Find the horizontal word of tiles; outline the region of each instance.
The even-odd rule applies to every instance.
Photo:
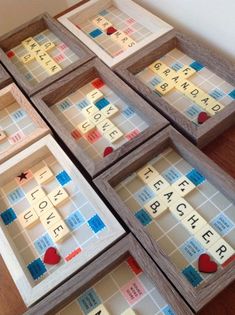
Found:
[[[200,255],[207,254],[218,266],[218,268],[225,268],[235,257],[234,252],[235,243],[234,239],[235,233],[235,229],[234,214],[235,206],[219,191],[199,172],[188,163],[173,149],[169,148],[133,174],[116,187],[116,191],[125,203],[134,213],[135,217],[139,220],[146,230],[179,268],[192,285],[197,286],[211,276],[206,271],[202,272],[199,263]]]
[[[167,303],[158,290],[150,280],[140,268],[135,260],[130,256],[115,268],[105,275],[102,279],[95,283],[57,314],[69,315],[73,314],[80,315],[110,315],[114,314],[125,315],[146,315],[146,308],[149,314],[170,314],[175,315],[175,313],[171,307]]]
[[[105,84],[100,78],[96,78],[61,101],[51,107],[52,111],[66,128],[71,135],[90,157],[94,160],[100,159],[112,153],[113,151],[132,139],[148,127],[148,124],[138,115],[133,107],[128,105]]]
[[[197,125],[204,123],[208,119],[221,111],[235,99],[235,90],[233,86],[226,82],[200,63],[192,59],[177,49],[174,49],[160,59],[154,62],[138,74],[137,77],[177,110],[185,115],[189,120],[194,122]]]
[[[138,42],[142,41],[145,37],[150,35],[152,33],[150,31],[138,22],[131,18],[126,14],[114,6],[110,6],[109,8],[98,13],[97,15],[90,18],[85,22],[80,23],[79,19],[75,20],[75,24],[81,29],[111,56],[114,57],[119,55],[130,48],[135,46]]]
[[[34,86],[38,83],[55,74],[59,72],[63,69],[67,67],[79,59],[79,57],[65,44],[53,33],[48,29],[33,37],[29,37],[24,40],[17,46],[8,51],[7,55],[28,81]]]

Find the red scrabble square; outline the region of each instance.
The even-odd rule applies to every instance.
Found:
[[[135,259],[131,256],[127,259],[128,266],[129,265],[133,272],[137,275],[142,272],[142,270],[139,266]]]
[[[92,82],[93,87],[98,89],[102,87],[103,85],[104,87],[104,82],[99,78],[95,80]]]
[[[7,52],[8,59],[9,58],[13,58],[15,55],[16,54],[12,51],[11,51]]]
[[[77,131],[76,129],[72,131],[71,134],[72,137],[77,140],[77,139],[81,138],[81,135],[78,130]]]

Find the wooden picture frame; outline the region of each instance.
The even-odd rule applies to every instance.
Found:
[[[23,88],[26,93],[30,96],[34,94],[70,72],[94,57],[94,54],[84,45],[79,41],[69,32],[47,13],[43,13],[45,14],[40,15],[28,22],[24,24],[12,31],[6,34],[0,38],[0,58],[2,62],[21,87]],[[46,30],[47,28],[60,39],[78,58],[78,59],[67,66],[60,71],[50,76],[39,82],[33,86],[19,70],[6,54],[7,51],[9,51],[19,44],[24,40],[32,36],[34,36]]]
[[[147,45],[157,38],[158,38],[172,29],[173,27],[168,24],[159,18],[137,4],[131,0],[126,0],[125,3],[115,0],[92,0],[81,4],[76,8],[63,15],[58,18],[59,22],[65,26],[69,30],[90,49],[105,63],[112,68],[122,61]],[[113,5],[129,16],[135,20],[139,21],[141,20],[142,25],[147,29],[153,32],[153,33],[134,45],[134,46],[126,50],[120,54],[114,57],[106,51],[72,22],[75,17],[79,16],[79,21],[83,21],[105,9],[112,5]]]
[[[28,115],[31,122],[35,125],[35,129],[29,135],[24,135],[21,141],[12,142],[10,147],[0,153],[0,164],[16,154],[47,134],[51,132],[49,128],[44,121],[33,107],[31,103],[27,99],[16,85],[13,83],[0,90],[1,110],[15,102],[17,102],[17,104],[20,108],[22,110]]]
[[[95,176],[119,159],[139,145],[151,136],[158,132],[163,128],[167,126],[168,122],[141,98],[120,79],[106,66],[101,61],[96,58],[81,67],[34,96],[32,101],[48,122],[85,168],[92,177]],[[131,140],[125,143],[115,150],[109,155],[102,159],[96,160],[92,159],[73,138],[68,130],[63,126],[61,122],[51,110],[50,106],[58,102],[97,77],[97,76],[103,80],[108,87],[129,105],[133,107],[139,115],[144,117],[144,120],[150,125]]]
[[[173,147],[180,155],[207,178],[220,191],[230,200],[235,203],[234,193],[235,187],[234,179],[229,176],[199,150],[173,128],[168,126],[163,131],[152,138],[148,141],[94,180],[95,184],[104,196],[140,241],[144,247],[167,276],[171,282],[175,285],[182,295],[195,311],[199,311],[202,307],[212,299],[235,279],[234,268],[235,264],[234,260],[223,269],[218,270],[211,278],[197,287],[193,287],[179,271],[175,264],[171,262],[168,256],[165,252],[155,241],[147,231],[145,231],[141,223],[135,218],[133,213],[124,203],[113,188],[138,169],[142,167],[149,161],[160,153],[169,146]]]
[[[189,315],[193,314],[191,310],[177,292],[163,275],[157,266],[143,248],[137,241],[132,234],[128,234],[99,257],[77,274],[38,303],[27,311],[25,314],[30,315],[36,314],[39,315],[45,314],[43,315],[55,314],[79,295],[104,276],[120,263],[126,258],[131,255],[136,261],[146,275],[153,281],[163,298],[165,299],[178,315]]]
[[[61,174],[66,172],[70,177],[69,181],[74,181],[76,188],[79,184],[81,194],[85,196],[89,195],[90,209],[95,204],[98,215],[103,222],[103,227],[109,227],[102,231],[101,235],[91,239],[94,241],[92,247],[89,240],[89,245],[80,245],[80,248],[74,250],[69,247],[66,251],[70,253],[67,257],[63,257],[63,263],[44,277],[44,273],[38,277],[34,278],[29,266],[40,259],[40,263],[41,267],[36,267],[33,272],[39,272],[46,263],[42,262],[43,258],[36,258],[42,256],[38,254],[33,259],[32,263],[25,263],[22,254],[22,250],[19,249],[14,242],[12,235],[8,229],[9,223],[6,224],[1,213],[2,220],[0,220],[0,233],[1,255],[19,291],[26,306],[30,306],[40,299],[66,279],[76,272],[102,251],[122,236],[125,232],[119,223],[115,218],[110,211],[66,154],[60,147],[51,135],[47,135],[13,157],[1,165],[0,176],[0,188],[7,186],[11,178],[14,182],[14,177],[24,169],[28,169],[34,165],[40,162],[48,156],[58,162],[64,170]],[[21,227],[21,231],[18,227],[19,234],[28,232],[27,228],[23,228],[22,224],[18,223]],[[28,236],[28,242],[27,246],[31,247],[34,241]],[[69,214],[74,212],[69,206],[66,206]],[[5,211],[14,211],[15,205]],[[14,221],[18,220],[18,216],[15,215]],[[74,238],[75,234],[69,236]],[[43,276],[42,281],[38,280]],[[73,231],[70,227],[69,232]],[[37,233],[45,233],[45,231],[41,232]],[[12,221],[11,224],[16,223]],[[50,263],[47,267],[49,269]]]
[[[7,85],[11,83],[12,80],[10,76],[6,71],[0,63],[0,89]]]
[[[233,101],[222,110],[201,125],[196,125],[164,99],[137,78],[136,74],[140,72],[152,63],[156,61],[169,52],[175,47],[191,58],[201,63],[218,76],[235,87],[234,73],[235,69],[234,65],[209,49],[198,41],[182,33],[176,31],[172,31],[154,42],[131,58],[129,58],[115,68],[116,73],[127,82],[147,100],[175,126],[179,130],[199,147],[203,147],[232,125],[235,121],[235,100]]]

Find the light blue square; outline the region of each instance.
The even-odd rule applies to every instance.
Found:
[[[129,106],[125,108],[122,113],[123,113],[126,118],[130,118],[131,117],[135,114],[135,110],[130,106]]]
[[[88,106],[89,104],[89,102],[85,99],[82,100],[78,103],[75,105],[80,109],[82,109]]]
[[[48,248],[53,246],[54,245],[52,240],[50,236],[48,235],[50,234],[44,234],[44,235],[35,240],[34,243],[35,247],[39,254],[40,255],[42,255]]]
[[[25,195],[24,194],[23,190],[20,188],[18,188],[12,191],[7,195],[8,199],[11,203],[11,204],[15,204],[24,198]]]
[[[61,112],[62,110],[62,112],[68,109],[72,106],[71,102],[67,99],[63,101],[57,105]]]
[[[177,71],[181,69],[181,67],[182,69],[184,65],[181,63],[177,61],[178,62],[176,62],[170,65],[172,66],[170,66],[173,70]]]
[[[154,87],[158,85],[161,81],[162,80],[158,77],[156,76],[152,78],[149,82],[150,87]]]
[[[26,112],[22,109],[18,109],[18,110],[14,112],[10,115],[13,120],[13,121],[17,122],[21,120],[25,117],[26,117]]]
[[[65,220],[67,224],[70,229],[71,230],[75,230],[81,226],[85,221],[85,220],[81,214],[77,209],[76,211],[72,212]]]
[[[168,305],[161,310],[164,314],[165,315],[176,315],[176,314],[173,310],[173,309]]]
[[[235,224],[223,213],[221,213],[213,219],[210,223],[218,233],[222,236],[223,236],[231,231],[235,226]]]
[[[193,236],[192,238],[183,243],[180,247],[180,251],[189,262],[192,262],[197,259],[200,255],[201,254],[205,252],[204,248],[201,245]]]
[[[182,177],[182,174],[174,167],[170,167],[164,171],[161,175],[171,184],[172,184]]]
[[[193,104],[189,107],[188,107],[186,111],[185,110],[185,114],[190,118],[193,119],[197,118],[199,114],[202,110],[200,107],[195,104]]]
[[[135,197],[139,203],[140,205],[144,205],[145,204],[152,199],[155,195],[153,191],[147,186],[145,186],[140,189],[140,190],[135,193]]]
[[[225,93],[219,89],[217,88],[213,89],[209,94],[210,95],[217,100],[219,100],[225,96]]]

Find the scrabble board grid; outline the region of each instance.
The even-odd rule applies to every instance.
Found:
[[[113,218],[111,214],[68,158],[58,146],[51,136],[46,136],[4,164],[2,168],[0,206],[1,225],[0,236],[2,241],[11,244],[6,246],[6,256],[2,253],[6,263],[26,304],[30,305],[75,271],[82,267],[86,263],[123,234],[123,230],[117,221]],[[50,228],[45,227],[40,216],[33,225],[24,228],[19,218],[33,207],[37,213],[46,199],[46,196],[38,196],[35,203],[31,203],[28,195],[36,196],[40,186],[52,202],[51,194],[67,194],[63,201],[51,208],[45,211],[54,211],[59,214],[60,218],[68,230],[66,238],[58,243]],[[44,255],[49,247],[55,248],[61,257],[60,262],[54,266],[44,262]],[[44,172],[46,167],[46,172],[52,172],[52,176],[45,182],[39,184],[37,173]],[[9,247],[13,250],[16,261],[12,257],[7,258]],[[18,165],[14,171],[16,159],[21,159],[22,165]],[[19,264],[21,272],[15,268],[14,264]],[[26,174],[27,179],[21,178],[21,174]],[[19,281],[19,273],[24,281]]]
[[[196,258],[206,250],[193,240],[193,235],[186,231],[184,227],[179,228],[179,222],[167,211],[153,220],[146,211],[139,211],[143,206],[136,202],[137,193],[133,199],[129,198],[129,204],[127,199],[130,195],[130,190],[119,190],[120,195],[116,192],[115,188],[128,178],[131,182],[131,175],[141,168],[169,147],[173,147],[180,156],[187,161],[179,160],[178,165],[180,172],[174,167],[171,176],[171,180],[178,174],[186,173],[193,168],[205,176],[210,183],[205,186],[206,181],[198,187],[193,194],[183,197],[197,209],[199,214],[206,219],[221,237],[225,239],[230,246],[234,248],[234,180],[219,168],[170,126],[132,153],[128,157],[123,159],[122,164],[119,162],[94,180],[95,184],[105,197],[119,214],[124,221],[129,223],[129,227],[141,242],[170,279],[177,287],[181,293],[197,312],[200,309],[234,279],[234,256],[221,268],[220,266],[217,272],[209,276],[204,275],[199,277],[189,277],[195,272],[191,270],[197,268]],[[178,267],[184,268],[186,262],[193,265],[183,275]],[[171,166],[165,157],[161,166],[162,171]],[[140,188],[140,182],[136,183],[128,182],[132,190]],[[142,198],[150,198],[149,190],[142,193]],[[177,162],[178,155],[171,153],[171,159]],[[159,160],[155,159],[155,165],[159,165]],[[188,251],[187,259],[182,255]],[[191,284],[187,279],[196,280]],[[196,201],[199,195],[200,198],[197,206]],[[182,244],[180,253],[177,248]],[[198,279],[202,279],[201,284],[197,283]],[[122,200],[127,200],[125,204]],[[189,237],[190,242],[186,242]],[[210,205],[209,212],[207,210]]]

